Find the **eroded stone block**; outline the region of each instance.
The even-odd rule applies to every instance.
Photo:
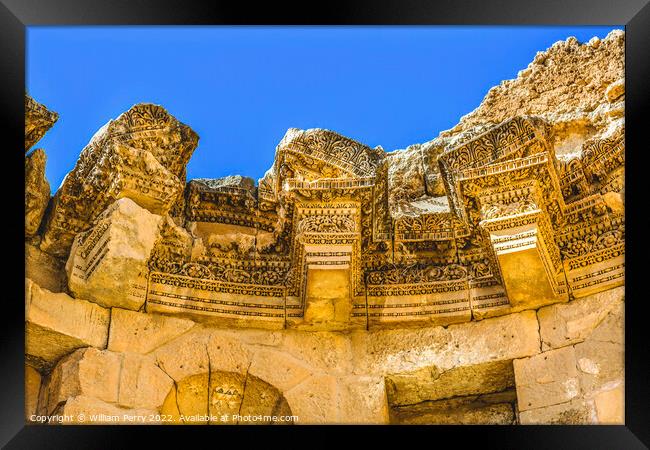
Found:
[[[519,411],[525,411],[568,402],[574,399],[580,399],[582,394],[577,366],[576,354],[573,347],[566,347],[546,352],[528,358],[513,360]]]
[[[58,113],[49,110],[43,105],[33,99],[29,95],[25,94],[25,152],[35,145],[54,124],[58,119]]]
[[[61,360],[53,370],[49,376],[43,397],[40,402],[40,408],[43,408],[43,414],[52,414],[60,404],[66,402],[69,398],[82,395],[95,398],[108,403],[117,403],[120,383],[120,373],[123,355],[105,350],[98,350],[91,347],[78,350]]]
[[[107,348],[112,351],[119,352],[129,352],[147,354],[159,347],[181,335],[194,326],[194,322],[188,320],[154,314],[147,314],[119,308],[111,308],[111,322]]]
[[[37,149],[25,158],[25,235],[29,237],[37,233],[50,198],[50,186],[45,176],[46,155],[42,149]]]
[[[68,278],[68,287],[75,297],[84,298],[106,307],[118,307],[135,310],[141,309],[145,301],[146,281],[148,272],[147,263],[155,243],[159,236],[162,217],[151,213],[127,198],[122,198],[114,203],[105,211],[91,230],[78,235],[72,247],[66,267]]]
[[[537,312],[540,325],[540,332],[542,340],[542,350],[562,347],[584,341],[593,331],[596,326],[606,317],[609,312],[623,301],[624,295],[624,287],[619,287],[566,303],[554,305],[542,308]]]
[[[36,246],[26,243],[25,246],[25,275],[41,287],[55,293],[63,292],[67,285],[67,278],[65,270],[65,261],[44,252]]]
[[[36,366],[42,368],[49,368],[61,358],[76,349],[90,346],[100,348],[105,348],[107,344],[110,318],[110,311],[95,304],[79,299],[74,299],[63,293],[52,293],[43,289],[27,278],[26,283],[26,333],[25,337],[26,345],[26,357]]]
[[[153,358],[131,353],[124,353],[122,356],[117,403],[121,406],[131,408],[142,408],[154,410],[160,409],[169,391],[175,382],[159,368],[155,363],[155,359]]]
[[[156,214],[164,215],[178,202],[184,189],[185,167],[198,143],[198,136],[191,129],[174,118],[161,106],[149,104],[138,104],[108,123],[97,132],[81,153],[76,166],[66,177],[54,198],[52,208],[45,227],[40,249],[58,256],[65,256],[69,250],[76,234],[88,230],[93,224],[94,219],[119,198],[129,198],[142,207]]]
[[[331,424],[340,422],[338,411],[337,381],[335,377],[328,375],[316,375],[309,378],[285,393],[285,396],[291,408],[292,413],[297,416],[296,424]]]

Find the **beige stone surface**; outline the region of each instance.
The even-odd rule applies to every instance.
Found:
[[[623,302],[625,290],[623,286],[571,301],[565,304],[559,304],[541,308],[537,312],[540,325],[540,333],[542,340],[542,350],[561,347],[578,343],[587,338],[612,309]]]
[[[194,326],[194,322],[188,320],[154,314],[147,314],[120,308],[111,308],[111,321],[107,348],[112,351],[119,352],[129,352],[147,354],[184,333]]]
[[[255,350],[248,372],[252,375],[259,377],[277,388],[282,392],[286,392],[304,380],[312,374],[311,368],[301,361],[285,353],[275,350],[261,348]]]
[[[25,158],[25,236],[33,236],[37,232],[46,209],[48,203],[50,199],[50,187],[45,175],[46,154],[42,149],[36,149]]]
[[[216,330],[211,333],[206,345],[210,367],[216,370],[238,373],[247,373],[251,364],[253,353],[249,347],[241,342],[235,334],[223,332]]]
[[[354,373],[363,374],[382,374],[406,372],[433,365],[445,370],[458,366],[472,365],[490,361],[520,358],[538,353],[540,346],[537,321],[534,310],[465,324],[418,329],[384,330],[365,332],[353,332],[351,336],[353,352]]]
[[[110,403],[117,403],[120,385],[120,374],[122,363],[122,355],[105,350],[99,350],[92,348],[83,348],[76,351],[61,360],[49,375],[43,397],[39,402],[44,414],[52,414],[61,403],[66,402],[69,398],[81,395],[95,398]]]
[[[594,396],[594,401],[599,424],[608,425],[623,425],[625,422],[625,410],[624,403],[625,393],[623,384],[619,384],[618,386],[612,389],[600,392]]]
[[[610,85],[624,77],[624,66],[625,32],[615,29],[604,39],[581,44],[573,37],[555,43],[547,50],[538,52],[533,61],[512,80],[505,80],[490,90],[478,108],[462,118],[459,124],[447,132],[443,132],[442,136],[454,135],[485,123],[497,123],[509,117],[524,114],[552,115],[559,118],[563,116],[588,117],[597,124],[605,123],[606,117],[599,117],[597,109],[598,105],[609,100],[605,94]]]
[[[349,300],[350,294],[350,270],[324,269],[309,269],[307,272],[307,283],[306,304],[304,318],[306,322],[319,323],[326,322],[330,328],[333,323],[343,323],[348,322],[350,317],[351,307]]]
[[[67,276],[65,270],[65,261],[54,257],[42,251],[36,246],[26,243],[25,246],[25,266],[26,278],[29,278],[41,287],[55,293],[63,292],[67,285]]]
[[[178,382],[191,376],[207,373],[210,367],[208,349],[208,342],[210,338],[210,333],[202,329],[194,329],[182,335],[176,339],[160,347],[153,352],[155,356],[158,366],[168,375],[173,379]]]
[[[336,374],[341,374],[350,373],[352,366],[352,354],[351,347],[353,344],[347,334],[320,331],[316,332],[304,332],[289,330],[284,333],[282,342],[280,346],[280,350],[287,353],[315,370]]]
[[[378,376],[371,377],[367,376],[350,376],[339,379],[339,406],[340,422],[348,424],[389,424],[389,410],[384,377]]]
[[[78,348],[90,346],[104,349],[107,345],[110,316],[110,311],[93,303],[78,299],[74,299],[64,293],[53,293],[41,288],[30,280],[26,279],[25,331],[26,357],[40,368],[49,368],[61,358]]]
[[[151,213],[128,198],[122,198],[111,205],[100,217],[93,229],[76,237],[66,267],[68,278],[68,287],[75,297],[84,298],[106,307],[119,307],[136,310],[140,309],[145,302],[144,293],[146,289],[147,261],[158,237],[162,217]]]
[[[192,375],[173,385],[166,398],[161,409],[161,414],[171,415],[174,423],[223,425],[224,424],[273,424],[282,422],[272,417],[282,414],[291,416],[291,411],[286,401],[279,390],[273,386],[251,374],[218,371]]]
[[[119,389],[117,402],[120,406],[134,408],[142,408],[156,410],[160,409],[169,391],[175,382],[157,366],[153,357],[145,357],[141,355],[132,353],[123,353],[120,372]]]
[[[549,351],[528,358],[513,360],[517,392],[518,407],[520,412],[568,402],[574,399],[579,399],[581,395],[581,390],[577,366],[576,353],[573,347],[566,347]]]
[[[624,316],[624,305],[620,302],[611,310],[607,316],[584,342],[575,345],[575,353],[578,364],[580,382],[584,391],[590,393],[606,389],[609,385],[619,383],[624,379],[624,328],[623,324]]]
[[[40,389],[41,387],[42,376],[38,371],[25,363],[25,420],[29,422],[32,415],[37,414],[37,409]]]
[[[296,424],[331,424],[340,422],[337,389],[338,391],[337,381],[335,377],[330,375],[314,375],[283,394],[291,407],[292,413],[297,417]]]

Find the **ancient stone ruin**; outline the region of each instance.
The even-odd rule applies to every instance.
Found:
[[[240,176],[186,181],[186,166],[199,142],[197,134],[159,105],[139,103],[98,130],[52,198],[44,175],[45,153],[37,149],[26,156],[26,415],[98,416],[94,423],[134,423],[129,417],[147,417],[147,423],[398,423],[456,424],[623,423],[624,218],[624,32],[614,31],[605,39],[579,43],[573,38],[552,45],[514,78],[490,90],[480,106],[434,140],[387,153],[325,129],[289,129],[276,148],[274,164],[259,182]],[[26,96],[26,152],[55,124],[58,115]]]

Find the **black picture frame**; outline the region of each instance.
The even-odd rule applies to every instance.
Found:
[[[25,222],[19,211],[24,205],[19,186],[24,185],[20,148],[24,145],[25,27],[35,25],[236,25],[244,24],[313,25],[626,25],[626,215],[634,214],[627,222],[626,276],[625,361],[625,426],[564,426],[362,427],[353,429],[383,440],[388,433],[398,432],[403,445],[416,445],[420,442],[441,445],[447,441],[462,446],[470,438],[486,448],[621,449],[649,448],[650,438],[648,372],[648,328],[644,308],[647,303],[641,274],[644,236],[648,224],[644,197],[642,153],[649,152],[642,113],[649,105],[650,75],[650,0],[558,0],[544,1],[502,0],[489,2],[477,0],[447,1],[437,3],[413,0],[389,1],[328,2],[283,6],[275,2],[261,4],[191,0],[51,0],[0,0],[0,57],[3,62],[0,70],[1,114],[4,169],[1,177],[7,185],[2,192],[7,211],[3,223],[8,231],[3,237],[3,247],[12,251],[4,257],[5,267],[16,273],[6,272],[2,316],[5,322],[1,338],[3,404],[0,410],[0,444],[7,448],[128,448],[138,436],[151,448],[155,439],[168,443],[187,432],[204,434],[215,444],[224,442],[225,434],[236,433],[242,448],[276,442],[291,446],[324,442],[340,445],[329,433],[334,428],[296,427],[277,427],[270,438],[263,441],[248,428],[140,426],[51,426],[24,425],[24,285],[22,279],[24,249],[20,234]],[[198,439],[183,437],[183,447],[204,445]],[[315,439],[302,436],[305,431],[325,437]]]

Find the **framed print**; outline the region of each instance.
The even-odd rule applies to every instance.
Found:
[[[194,2],[50,2],[3,0],[3,118],[8,130],[8,197],[18,204],[5,218],[15,224],[7,241],[26,265],[6,283],[19,293],[8,296],[4,345],[6,365],[2,444],[9,448],[130,446],[134,434],[147,433],[166,439],[183,432],[239,434],[251,424],[261,433],[322,432],[323,425],[370,433],[449,433],[456,439],[473,438],[499,448],[648,448],[644,300],[638,274],[642,223],[640,199],[644,129],[639,115],[647,105],[649,7],[644,2],[484,3],[467,1],[445,6],[416,3],[323,5],[320,11],[243,8]],[[13,167],[22,144],[24,171]],[[240,442],[260,442],[246,432]]]

